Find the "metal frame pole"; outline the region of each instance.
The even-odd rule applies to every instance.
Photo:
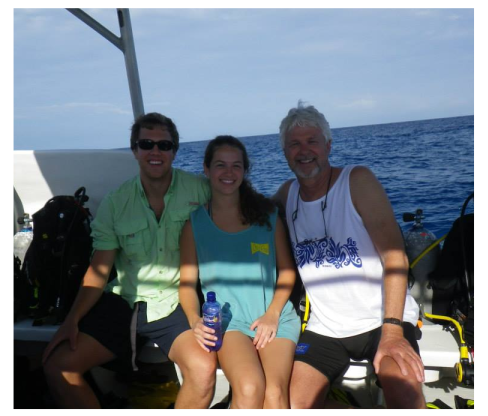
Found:
[[[124,57],[131,99],[132,108],[135,120],[139,116],[144,114],[144,108],[136,55],[131,23],[129,9],[117,9],[117,14],[121,36],[119,37],[114,34],[86,13],[79,9],[65,9],[67,10],[109,41],[124,53]]]

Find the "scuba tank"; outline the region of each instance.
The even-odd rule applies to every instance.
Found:
[[[25,213],[24,216],[19,218],[18,221],[19,224],[23,225],[22,229],[14,235],[14,256],[18,258],[23,265],[26,252],[30,245],[33,239],[33,229],[31,224],[32,220],[29,216],[29,214]]]
[[[411,228],[404,233],[405,250],[410,264],[409,271],[409,283],[410,293],[418,303],[423,305],[426,312],[432,313],[432,293],[429,281],[429,275],[436,267],[440,252],[439,242],[434,234],[423,226],[422,220],[425,218],[421,209],[417,209],[415,213],[403,213],[403,222],[414,222]]]

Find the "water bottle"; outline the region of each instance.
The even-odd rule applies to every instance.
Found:
[[[212,351],[217,351],[221,348],[222,344],[222,333],[221,329],[222,319],[221,307],[220,303],[216,301],[216,297],[215,292],[209,291],[207,294],[207,301],[204,303],[202,308],[204,325],[215,330],[214,335],[218,337],[217,341],[215,341],[215,346],[206,346]]]
[[[18,232],[14,236],[14,256],[18,257],[23,264],[25,255],[33,239],[33,230],[30,224],[33,221],[29,218],[29,214],[24,214],[23,219],[19,219],[19,222],[23,224],[23,228]]]

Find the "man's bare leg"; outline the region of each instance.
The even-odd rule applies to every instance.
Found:
[[[326,396],[328,392],[330,383],[327,378],[319,371],[308,364],[300,361],[295,361],[293,366],[290,385],[290,401],[292,409],[317,409],[324,408]]]
[[[44,365],[44,373],[51,392],[58,406],[62,408],[100,408],[100,404],[93,391],[86,381],[83,375],[92,368],[108,362],[114,359],[115,355],[92,337],[86,334],[80,332],[78,335],[77,348],[72,350],[68,341],[62,342],[53,352]]]
[[[408,376],[404,376],[395,361],[390,357],[384,357],[381,362],[380,371],[378,375],[383,391],[387,408],[420,409],[426,409],[425,399],[422,392],[422,383],[418,382],[412,369],[410,370]]]

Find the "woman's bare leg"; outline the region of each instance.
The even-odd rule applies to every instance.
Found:
[[[291,340],[284,338],[275,338],[272,342],[266,345],[267,346],[259,350],[259,354],[264,372],[266,381],[265,397],[264,404],[265,409],[290,409],[289,392],[289,386],[292,367],[293,367],[294,355],[296,344]]]
[[[263,408],[265,393],[265,379],[258,354],[254,345],[249,337],[237,331],[230,331],[225,334],[222,347],[218,353],[218,357],[220,365],[232,388],[232,397],[231,408],[236,409],[242,409]]]

